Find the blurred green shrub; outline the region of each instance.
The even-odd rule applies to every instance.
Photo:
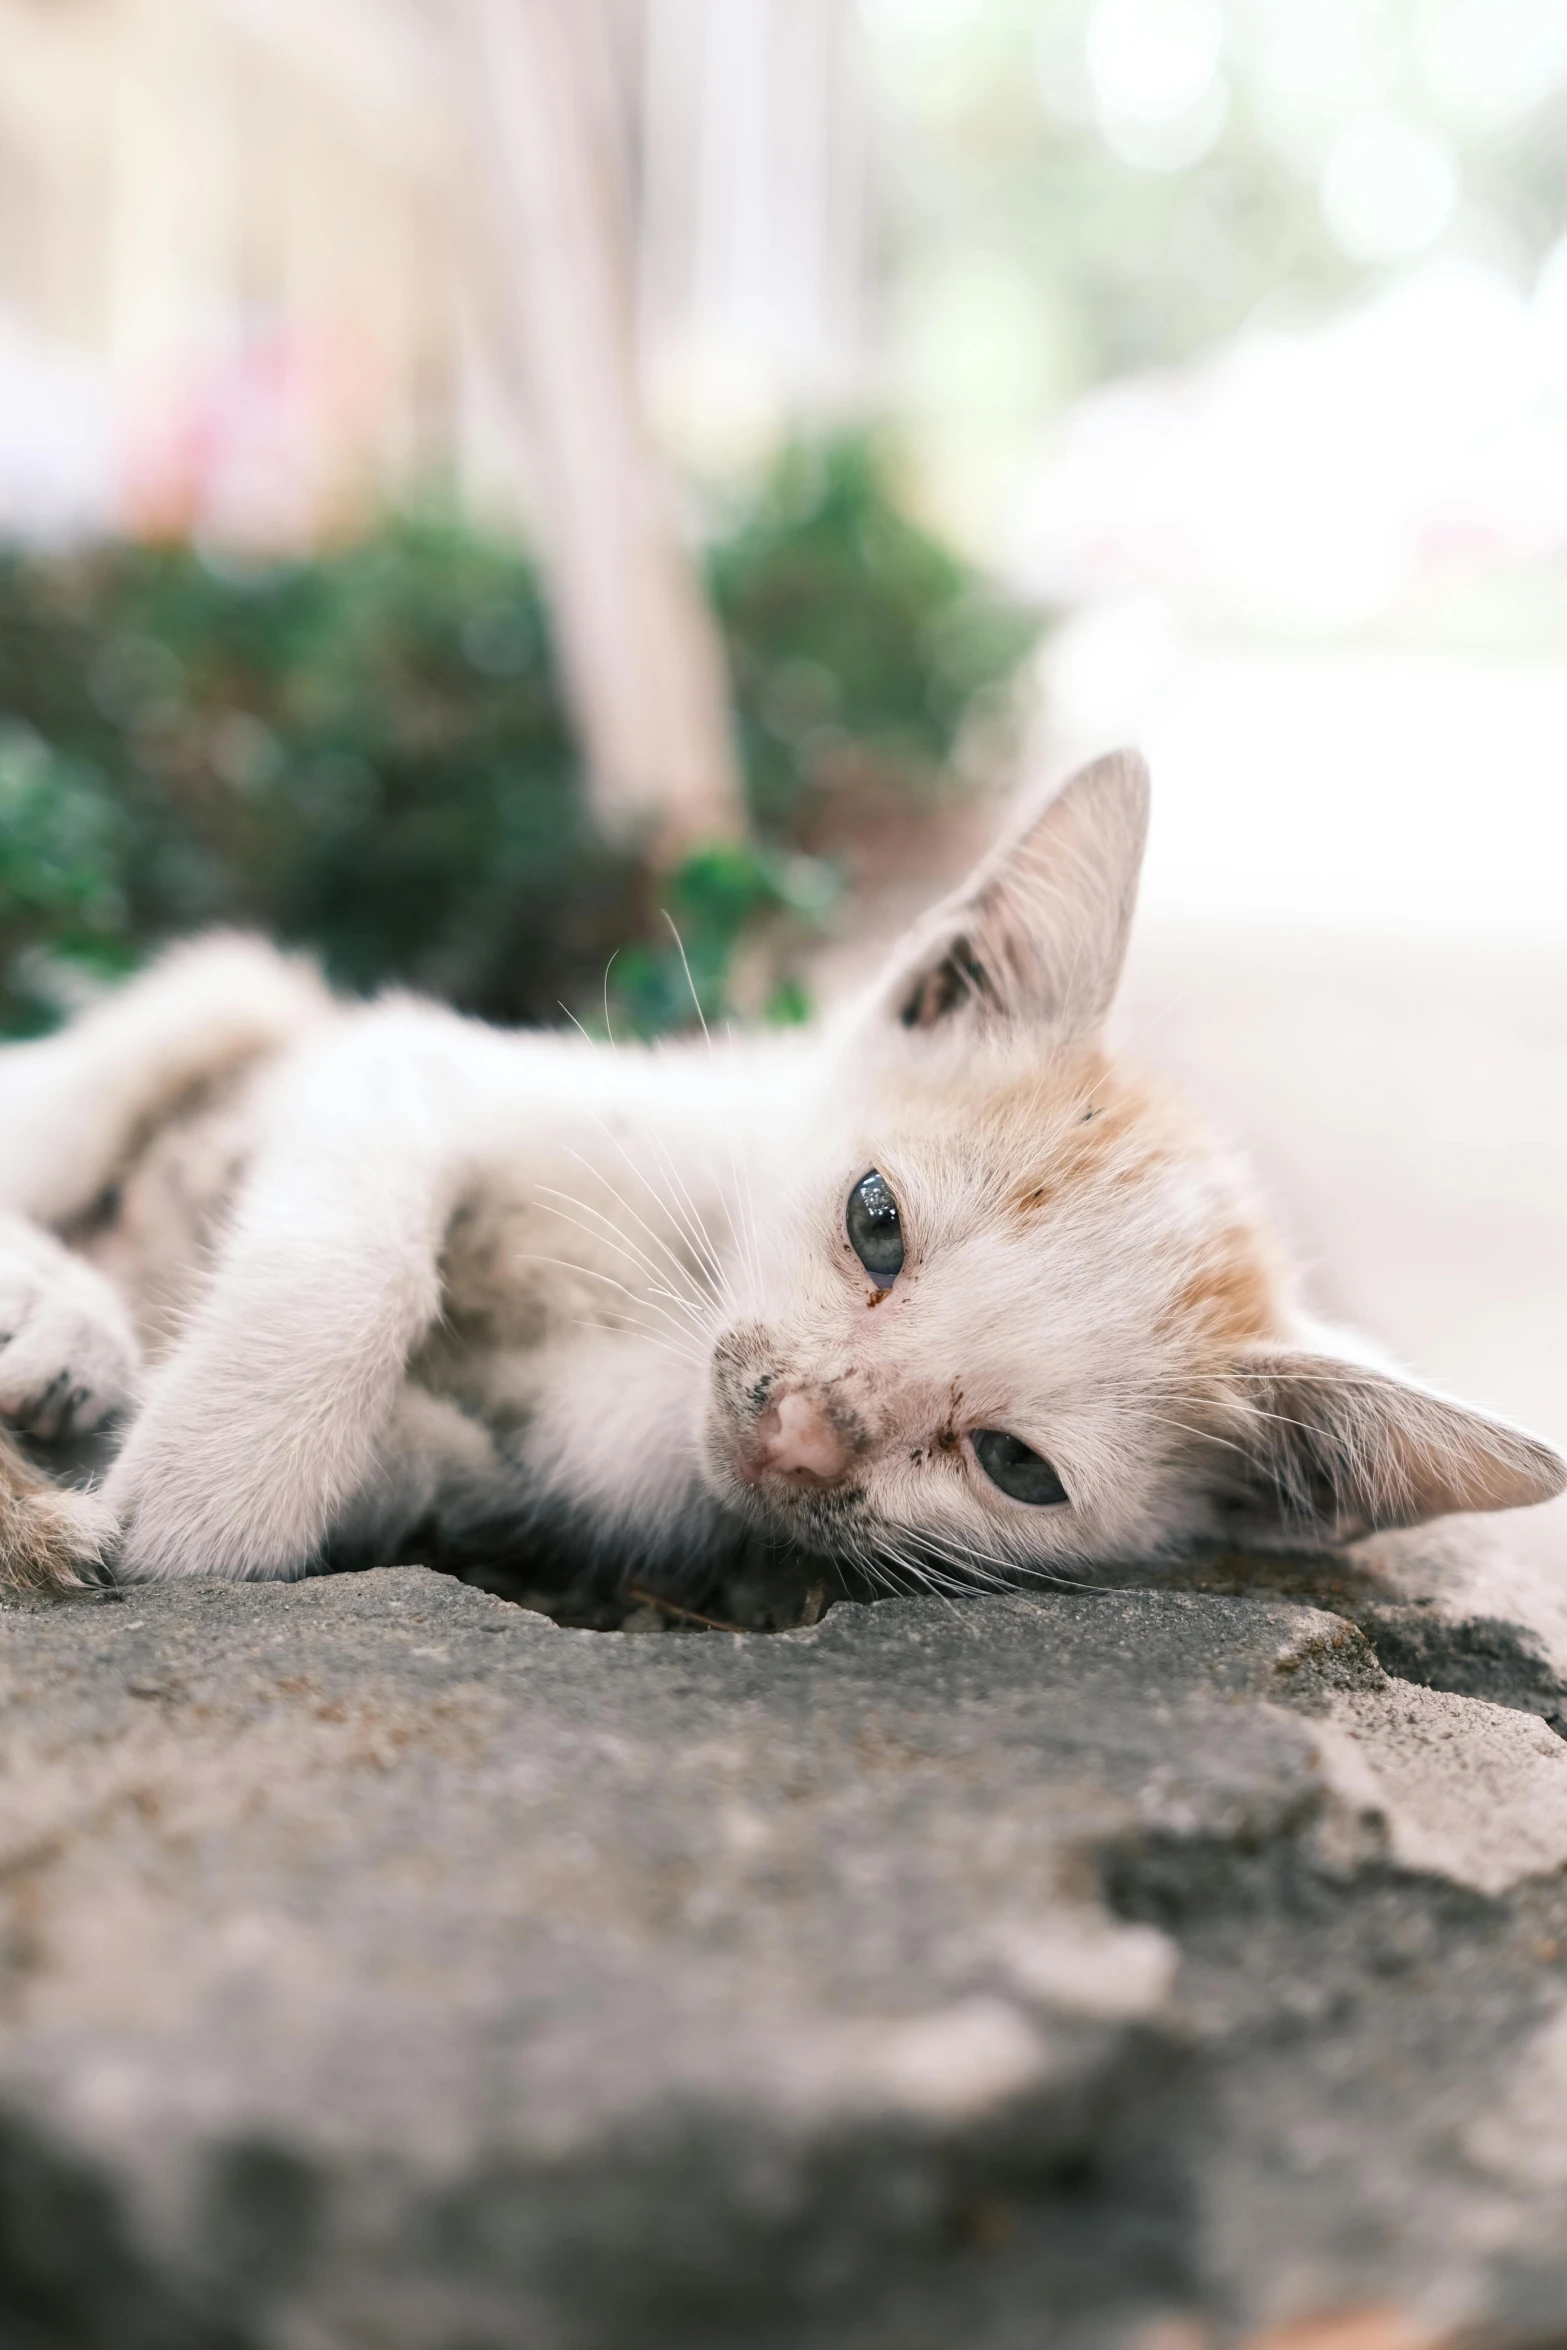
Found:
[[[711,582],[729,651],[755,833],[749,844],[700,851],[672,876],[595,835],[557,683],[538,581],[525,554],[456,524],[400,516],[357,545],[287,566],[246,569],[185,548],[114,544],[68,555],[0,554],[0,1034],[42,1031],[102,975],[129,968],[165,938],[215,923],[252,925],[318,950],[334,980],[356,990],[399,980],[505,1022],[612,1013],[646,1034],[690,1020],[693,985],[709,1017],[727,1009],[736,960],[760,934],[803,935],[831,901],[823,818],[869,792],[915,805],[934,790],[974,696],[997,687],[1031,640],[1035,623],[984,592],[974,575],[899,513],[868,443],[789,452],[749,505],[729,516],[710,553]],[[784,969],[763,1009],[796,1018],[804,1001]]]
[[[918,803],[935,792],[970,707],[1009,676],[1037,635],[1038,618],[997,595],[970,567],[906,516],[891,495],[875,444],[862,436],[786,450],[757,495],[714,542],[709,567],[712,592],[726,635],[742,752],[754,815],[761,826],[808,844],[840,827],[857,802],[891,797]]]

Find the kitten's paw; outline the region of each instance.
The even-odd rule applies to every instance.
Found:
[[[125,1306],[105,1277],[46,1233],[8,1219],[0,1230],[0,1418],[27,1434],[47,1439],[92,1430],[134,1399],[140,1372],[140,1349]]]
[[[32,1467],[9,1438],[0,1433],[0,1589],[58,1591],[106,1581],[118,1532],[113,1514],[97,1497],[56,1486]]]
[[[321,1544],[318,1531],[298,1527],[301,1456],[280,1458],[239,1402],[209,1414],[160,1374],[108,1475],[103,1493],[119,1531],[113,1562],[117,1581],[136,1582],[205,1577],[235,1580],[287,1580],[304,1571]]]

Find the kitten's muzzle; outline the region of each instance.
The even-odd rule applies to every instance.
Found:
[[[775,1396],[755,1422],[738,1454],[737,1465],[744,1480],[754,1486],[776,1481],[795,1488],[823,1488],[842,1483],[854,1459],[852,1446],[820,1398],[805,1391],[791,1390]]]

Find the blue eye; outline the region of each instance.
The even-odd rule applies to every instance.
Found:
[[[859,1180],[849,1196],[846,1213],[847,1235],[864,1268],[882,1286],[890,1286],[904,1266],[905,1252],[897,1202],[882,1176],[874,1168]]]
[[[971,1439],[976,1456],[993,1483],[1009,1497],[1036,1507],[1064,1503],[1070,1497],[1052,1465],[1020,1440],[1001,1431],[984,1429],[973,1431]]]

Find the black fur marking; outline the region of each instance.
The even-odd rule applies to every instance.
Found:
[[[958,936],[940,962],[918,976],[898,1015],[905,1028],[930,1028],[962,1006],[971,1002],[994,1007],[999,1001],[991,979],[967,936]]]

